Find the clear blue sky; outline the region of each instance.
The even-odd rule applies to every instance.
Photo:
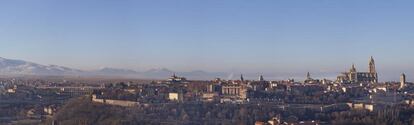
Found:
[[[209,71],[232,72],[270,73],[279,72],[300,73],[309,71],[319,73],[334,73],[347,70],[354,62],[359,70],[367,70],[368,59],[371,55],[375,57],[378,69],[382,75],[390,79],[398,79],[400,72],[407,72],[409,78],[414,75],[414,60],[413,56],[414,36],[414,2],[409,0],[392,1],[386,0],[270,0],[257,1],[245,0],[151,0],[144,1],[135,0],[2,0],[0,4],[0,57],[27,60],[44,64],[54,64],[83,69],[96,69],[102,67],[128,68],[138,70],[144,70],[156,67],[163,67],[179,71],[202,70]]]

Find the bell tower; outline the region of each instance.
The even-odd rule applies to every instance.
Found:
[[[375,66],[375,62],[372,56],[371,57],[369,63],[369,73],[372,79],[370,81],[373,83],[377,83],[378,81],[378,76]]]
[[[372,56],[371,57],[369,63],[369,73],[376,73],[375,64],[375,62]]]
[[[399,89],[403,89],[405,87],[406,81],[406,76],[403,72],[403,74],[401,74],[400,79],[400,84]]]

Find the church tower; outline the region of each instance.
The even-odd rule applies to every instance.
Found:
[[[352,66],[349,72],[348,77],[350,81],[354,82],[358,82],[358,78],[357,71],[355,67],[355,64],[352,64]]]
[[[358,72],[357,71],[355,67],[355,64],[352,64],[350,71],[352,73]]]
[[[376,73],[375,64],[375,62],[372,56],[371,57],[369,63],[369,73]]]
[[[260,75],[259,80],[260,81],[264,81],[264,79],[262,75]]]
[[[403,72],[403,74],[401,74],[400,79],[400,84],[399,89],[403,89],[406,83],[406,76]]]
[[[310,80],[311,79],[310,72],[307,72],[306,78],[308,79],[306,80]]]
[[[373,83],[377,83],[378,81],[378,76],[375,66],[375,62],[372,56],[371,57],[369,63],[369,73],[372,79],[371,82]]]

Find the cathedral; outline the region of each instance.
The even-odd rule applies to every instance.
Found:
[[[369,63],[369,68],[368,72],[357,72],[355,65],[352,65],[351,69],[347,72],[341,73],[343,74],[337,77],[337,82],[344,83],[377,83],[378,81],[378,75],[375,68],[375,63],[373,57],[371,56]]]

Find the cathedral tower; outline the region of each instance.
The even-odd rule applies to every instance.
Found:
[[[373,83],[377,83],[378,81],[378,76],[375,66],[375,62],[372,56],[371,57],[369,63],[369,73],[371,78],[374,78],[370,81]]]
[[[372,56],[371,57],[369,63],[369,73],[376,73],[375,64],[375,62]]]
[[[400,84],[399,89],[403,89],[406,83],[406,76],[403,72],[403,74],[401,74],[400,79]]]
[[[260,75],[259,80],[260,81],[264,81],[264,79],[262,75]]]
[[[356,67],[355,69],[355,64],[352,64],[350,71],[350,72],[354,72],[353,73],[357,72]]]

